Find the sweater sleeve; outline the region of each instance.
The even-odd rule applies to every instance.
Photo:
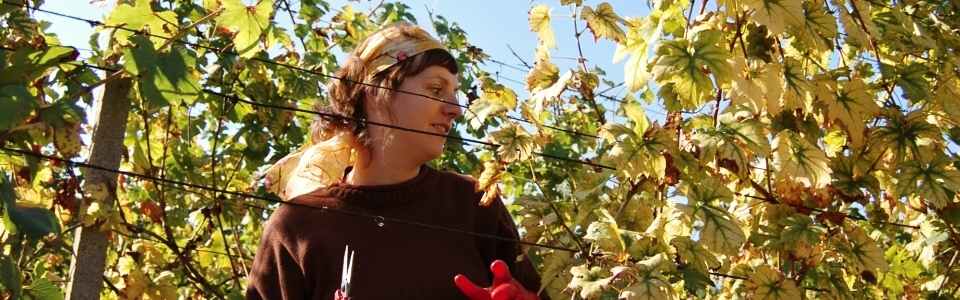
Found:
[[[244,297],[249,300],[255,299],[274,300],[296,300],[305,299],[305,278],[294,252],[290,250],[290,245],[286,242],[289,238],[285,232],[279,228],[282,222],[281,218],[272,218],[265,226],[262,239],[255,256],[248,278],[248,285]],[[276,211],[274,217],[278,217]]]
[[[531,261],[521,249],[519,243],[512,241],[482,239],[480,243],[480,250],[484,257],[488,265],[497,259],[502,260],[507,263],[514,278],[519,282],[528,290],[536,292],[540,289],[541,283],[541,279]],[[495,235],[514,240],[520,239],[516,226],[510,214],[500,199],[496,199],[489,207],[484,209],[490,209],[486,217],[491,217],[495,227]],[[546,294],[542,294],[541,299],[547,300]]]

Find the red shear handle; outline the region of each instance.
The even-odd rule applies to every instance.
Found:
[[[334,300],[350,300],[350,298],[346,295],[339,289],[335,291]]]
[[[506,263],[501,260],[496,260],[491,264],[490,268],[494,276],[492,285],[486,288],[482,288],[476,285],[465,276],[461,274],[455,275],[454,282],[461,292],[471,300],[539,300],[539,297],[534,293],[527,290],[517,281],[512,276]]]

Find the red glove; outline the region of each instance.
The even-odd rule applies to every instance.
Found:
[[[491,264],[490,269],[494,276],[492,286],[485,288],[480,288],[465,276],[461,274],[455,275],[454,282],[461,292],[471,300],[539,300],[539,297],[534,293],[527,290],[517,281],[513,278],[506,263],[501,260],[496,260]]]

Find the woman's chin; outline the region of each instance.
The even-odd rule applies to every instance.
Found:
[[[427,151],[428,161],[433,160],[438,158],[443,154],[444,146],[443,144],[442,144],[438,146],[432,147],[428,150]]]

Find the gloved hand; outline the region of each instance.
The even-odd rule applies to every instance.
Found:
[[[490,268],[494,278],[491,286],[486,288],[481,288],[468,279],[465,275],[459,274],[454,277],[454,282],[461,292],[471,300],[539,300],[539,297],[534,293],[527,290],[517,281],[513,278],[507,265],[503,260],[496,260],[491,264]]]

